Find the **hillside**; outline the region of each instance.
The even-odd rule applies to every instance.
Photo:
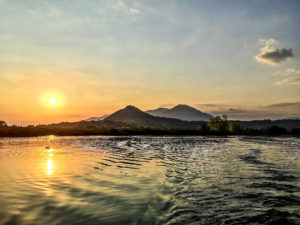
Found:
[[[102,115],[104,116],[96,117],[91,117],[87,119],[83,120],[86,121],[100,121],[106,118],[108,115]]]
[[[149,114],[144,112],[137,108],[133,106],[128,106],[116,112],[105,118],[103,121],[122,122],[126,123],[133,126],[140,127],[145,126],[149,127],[166,128],[195,128],[203,123],[199,122],[191,122],[183,121],[178,119],[153,116]]]
[[[174,118],[187,121],[209,121],[210,118],[212,118],[212,115],[205,113],[201,112],[201,111],[194,108],[190,106],[186,105],[178,105],[170,109],[164,108],[160,108],[153,110],[149,110],[145,112],[151,115],[169,118]]]
[[[300,128],[300,120],[298,119],[286,119],[274,120],[270,120],[266,119],[268,120],[262,120],[244,121],[240,121],[241,126],[246,129],[264,129],[268,127],[276,126],[284,128],[290,131],[294,128]]]

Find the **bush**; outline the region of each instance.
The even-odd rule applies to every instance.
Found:
[[[241,127],[240,122],[231,122],[229,125],[229,131],[234,133],[239,132],[241,131]]]
[[[300,128],[296,128],[292,129],[291,133],[294,135],[300,135]]]
[[[281,127],[275,126],[271,126],[273,127],[270,127],[266,129],[266,133],[269,135],[276,136],[286,134],[288,133],[286,129]]]

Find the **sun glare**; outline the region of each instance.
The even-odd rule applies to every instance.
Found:
[[[52,104],[55,104],[56,102],[56,98],[50,98],[49,102]]]
[[[40,102],[44,107],[51,108],[60,108],[66,104],[66,100],[67,100],[65,95],[61,92],[56,90],[51,90],[44,92],[40,97]]]

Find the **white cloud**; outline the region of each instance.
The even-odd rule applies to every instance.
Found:
[[[275,39],[271,38],[269,39],[259,39],[259,42],[263,45],[264,45],[268,46],[273,44],[277,42]]]
[[[300,74],[300,69],[291,68],[287,68],[289,69],[286,69],[285,73],[288,74]]]
[[[275,85],[284,85],[293,84],[300,83],[300,76],[295,76],[297,77],[290,77],[279,81],[272,83]]]
[[[138,9],[134,8],[130,8],[129,11],[133,14],[139,14],[140,12]]]
[[[129,14],[136,15],[140,13],[140,10],[136,8],[132,7],[130,7],[122,1],[120,0],[117,1],[117,2],[112,5],[112,8],[117,11],[121,12],[125,14]]]
[[[266,39],[260,39],[261,44],[262,44],[266,45],[264,47],[260,49],[260,53],[255,56],[256,61],[262,63],[267,64],[273,66],[275,66],[282,62],[290,59],[293,58],[293,53],[292,49],[280,48],[276,48],[270,45],[276,43],[276,40],[271,38],[271,39],[264,40]]]
[[[274,75],[284,75],[282,76],[293,75],[300,74],[300,69],[292,68],[288,68],[285,70],[279,70],[274,73]]]
[[[281,76],[281,77],[285,77],[284,79],[277,81],[272,84],[277,85],[284,85],[300,83],[300,69],[292,68],[288,68],[285,70],[280,70],[275,72],[274,75]]]

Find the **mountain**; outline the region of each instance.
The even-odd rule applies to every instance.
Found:
[[[91,117],[87,119],[83,120],[86,121],[100,121],[106,118],[108,115],[102,115],[104,116],[96,117]]]
[[[123,109],[119,110],[105,118],[103,121],[122,122],[126,123],[132,126],[139,127],[148,126],[146,127],[165,128],[182,128],[186,129],[191,128],[195,128],[200,125],[202,124],[198,122],[191,122],[183,121],[178,119],[153,116],[149,114],[144,112],[137,108],[133,106],[128,106]]]
[[[194,108],[187,105],[182,105],[178,105],[170,109],[164,108],[160,108],[153,110],[149,110],[145,112],[151,115],[163,117],[181,119],[179,120],[194,121],[209,121],[209,119],[213,117],[212,115],[205,113],[202,112]]]

